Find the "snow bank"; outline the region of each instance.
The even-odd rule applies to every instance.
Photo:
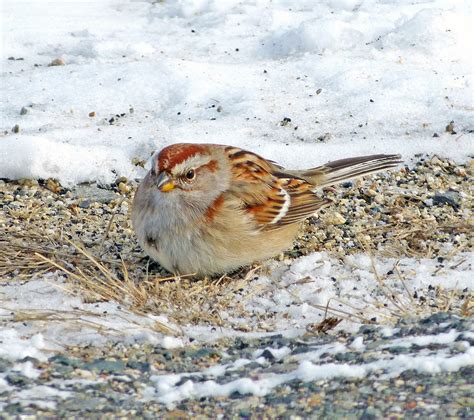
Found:
[[[34,2],[8,0],[4,2],[1,96],[0,178],[56,178],[69,185],[85,181],[112,182],[118,175],[138,179],[145,172],[131,162],[136,158],[146,160],[153,151],[176,141],[228,143],[253,150],[287,166],[301,168],[352,155],[383,152],[401,153],[406,160],[418,153],[434,153],[462,161],[474,153],[472,126],[472,57],[468,43],[472,36],[472,4],[468,1],[425,0],[420,2],[380,1],[249,1],[185,0],[169,2],[110,0],[99,2],[70,1]],[[456,135],[443,132],[449,122],[454,120]],[[49,66],[58,57],[65,65]],[[291,118],[290,124],[281,125],[282,118]]]

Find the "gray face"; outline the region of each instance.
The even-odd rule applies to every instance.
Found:
[[[156,190],[155,199],[158,206],[169,206],[172,202],[177,210],[186,207],[191,210],[192,214],[199,215],[206,211],[213,202],[218,197],[228,188],[229,182],[229,172],[225,166],[227,163],[223,156],[199,155],[195,155],[176,165],[169,170],[157,172],[158,164],[157,160],[159,156],[155,157],[153,167],[149,174],[150,187]]]

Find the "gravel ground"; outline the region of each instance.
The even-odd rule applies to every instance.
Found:
[[[318,250],[324,250],[336,255],[365,251],[369,248],[388,256],[448,257],[456,252],[473,248],[474,240],[468,234],[474,222],[474,215],[472,211],[472,196],[474,189],[472,178],[473,160],[466,164],[458,164],[436,156],[428,158],[420,157],[416,163],[408,165],[398,170],[376,175],[328,189],[321,193],[324,197],[334,199],[335,205],[321,211],[317,216],[307,219],[293,248],[280,258],[292,258]],[[130,263],[140,259],[137,269],[143,268],[144,255],[135,242],[129,216],[133,195],[137,185],[137,181],[120,178],[111,186],[80,185],[68,190],[52,179],[41,180],[0,181],[0,225],[10,237],[0,239],[10,245],[21,243],[22,236],[27,236],[27,245],[31,247],[36,243],[40,246],[45,235],[57,239],[59,233],[97,252],[104,259],[119,259],[121,253]],[[114,218],[106,240],[102,241],[112,214]]]
[[[184,418],[189,416],[258,418],[323,416],[328,418],[473,417],[473,367],[465,367],[455,372],[429,375],[410,370],[388,379],[382,370],[373,372],[363,379],[334,379],[304,382],[296,380],[283,384],[264,396],[232,394],[228,397],[192,399],[179,402],[173,407],[167,407],[149,396],[155,375],[177,372],[196,372],[217,364],[229,363],[243,357],[251,359],[257,350],[289,348],[289,353],[280,358],[268,351],[263,354],[265,360],[248,364],[217,378],[222,384],[239,377],[257,378],[272,373],[284,373],[294,370],[300,356],[325,343],[351,343],[356,336],[331,332],[331,336],[311,334],[292,340],[276,336],[253,340],[226,340],[207,347],[197,346],[176,350],[165,350],[148,345],[111,344],[105,347],[70,348],[44,362],[32,359],[21,361],[38,370],[38,377],[25,376],[6,360],[0,360],[0,370],[12,388],[0,392],[1,418],[17,418],[31,415],[46,418],[70,416],[100,418],[123,416]],[[278,258],[291,259],[316,250],[323,250],[334,256],[370,250],[382,255],[438,258],[440,265],[458,252],[473,250],[472,163],[461,165],[436,157],[422,158],[416,163],[393,172],[372,177],[367,180],[347,183],[324,194],[336,201],[336,206],[306,221],[293,249]],[[51,180],[0,181],[0,281],[27,280],[33,275],[51,270],[51,266],[32,257],[33,250],[61,261],[80,263],[79,256],[64,245],[65,238],[78,243],[112,267],[119,266],[122,255],[129,264],[130,275],[137,280],[144,277],[147,260],[134,239],[129,220],[129,213],[136,181],[120,179],[113,185],[102,187],[83,185],[68,189]],[[466,341],[472,345],[472,319],[441,313],[419,320],[401,320],[396,335],[385,339],[380,326],[363,326],[358,335],[364,336],[365,350],[326,355],[321,363],[346,363],[356,365],[396,354],[433,354],[444,351],[454,355],[462,351]],[[452,330],[462,332],[455,343],[387,348],[391,340]],[[173,307],[173,299],[168,299],[159,309],[175,320],[194,323],[198,322],[198,316]],[[150,264],[148,268],[155,275],[166,274],[156,265]],[[105,232],[113,215],[113,220],[105,239]]]
[[[274,336],[253,340],[239,339],[220,343],[207,347],[189,347],[184,349],[166,350],[148,345],[128,346],[117,344],[101,348],[73,348],[42,363],[32,358],[25,359],[39,370],[39,377],[32,379],[12,370],[12,364],[0,358],[0,371],[7,372],[7,381],[12,388],[0,395],[0,404],[4,404],[2,418],[17,418],[31,415],[40,418],[68,417],[109,418],[120,416],[151,418],[165,415],[169,418],[186,418],[193,416],[204,418],[268,418],[298,416],[302,417],[347,418],[472,418],[474,414],[474,370],[472,365],[451,373],[425,374],[410,369],[387,379],[383,368],[375,371],[362,379],[357,378],[327,379],[306,382],[293,380],[275,388],[268,395],[258,396],[233,393],[227,398],[203,398],[178,402],[174,407],[166,407],[149,397],[149,389],[155,385],[154,375],[185,372],[179,384],[191,379],[198,382],[209,378],[192,374],[219,364],[228,364],[240,358],[252,359],[251,363],[218,376],[217,382],[224,384],[236,378],[256,378],[293,371],[304,356],[330,343],[349,344],[355,337],[341,333],[334,336],[308,335],[297,340]],[[461,319],[443,312],[421,320],[404,320],[397,325],[398,331],[388,339],[380,326],[362,326],[357,335],[363,337],[365,348],[343,353],[325,353],[317,364],[343,363],[354,366],[402,355],[430,355],[445,352],[451,357],[463,352],[468,344],[472,344],[473,319]],[[403,346],[396,343],[419,336],[450,332],[462,332],[454,343]],[[28,391],[34,391],[43,397],[31,400]],[[283,357],[278,356],[281,349],[286,353]]]

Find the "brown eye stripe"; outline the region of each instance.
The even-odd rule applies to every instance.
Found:
[[[199,171],[203,169],[206,169],[210,171],[211,172],[215,172],[218,168],[218,164],[216,160],[212,160],[206,164],[203,165],[197,169]]]

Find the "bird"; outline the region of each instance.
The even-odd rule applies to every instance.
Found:
[[[332,201],[317,195],[315,191],[341,182],[395,167],[401,163],[400,155],[390,154],[377,154],[336,160],[317,167],[305,170],[289,170],[253,152],[232,146],[217,144],[175,143],[164,148],[152,157],[151,168],[140,183],[133,200],[132,211],[132,225],[139,243],[146,253],[168,271],[176,275],[213,276],[231,272],[244,266],[271,258],[290,248],[302,222],[322,208],[330,205]]]

